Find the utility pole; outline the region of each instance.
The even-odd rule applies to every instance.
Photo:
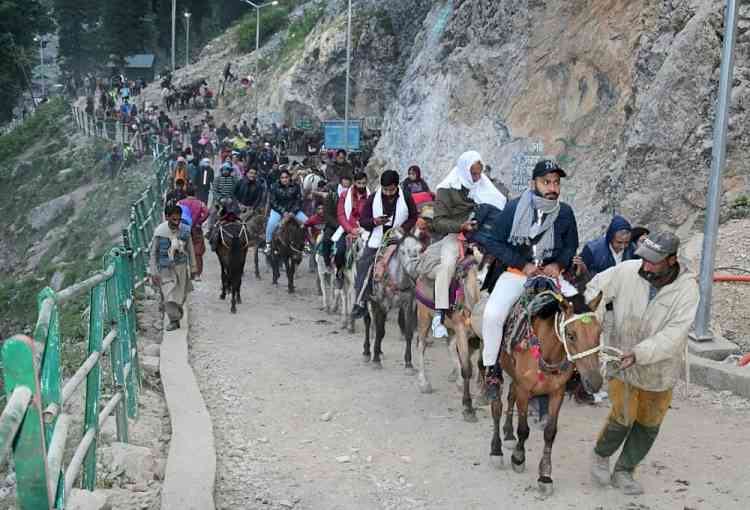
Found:
[[[727,134],[734,62],[734,52],[739,4],[738,0],[727,0],[725,12],[723,47],[720,72],[719,92],[717,101],[713,137],[712,162],[708,193],[707,209],[702,252],[700,278],[699,282],[700,300],[694,324],[695,328],[692,339],[698,341],[713,341],[710,325],[715,256],[721,199],[721,180],[726,161]]]
[[[176,26],[175,28],[176,22],[176,0],[172,0],[172,17],[171,48],[171,67],[173,74],[176,68],[175,65],[175,42]]]
[[[189,41],[190,25],[190,21],[191,13],[185,10],[184,16],[186,20],[186,68],[189,64],[190,52]]]
[[[255,118],[258,119],[259,99],[258,93],[259,73],[259,53],[260,31],[260,12],[261,8],[269,6],[275,6],[279,4],[279,0],[274,0],[270,2],[262,4],[257,4],[250,0],[240,0],[244,3],[248,4],[256,9],[256,34],[255,63],[255,71],[254,80],[252,86],[254,90],[255,100]]]
[[[350,74],[351,52],[351,34],[352,12],[352,0],[349,0],[348,5],[347,39],[346,75],[345,92],[345,149],[347,153],[347,158],[349,155],[350,144],[349,135],[349,114],[350,92]]]

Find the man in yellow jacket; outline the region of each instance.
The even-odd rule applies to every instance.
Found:
[[[641,484],[633,478],[634,471],[652,447],[672,399],[672,390],[680,376],[688,334],[696,313],[699,297],[696,275],[677,256],[680,242],[677,236],[667,231],[648,236],[636,253],[643,260],[629,260],[596,275],[587,286],[586,297],[591,300],[602,291],[604,302],[613,304],[615,327],[611,345],[623,351],[620,368],[609,380],[610,414],[594,448],[591,472],[594,481],[603,486],[611,483],[630,496],[644,493]],[[622,450],[610,476],[609,459],[622,445]]]

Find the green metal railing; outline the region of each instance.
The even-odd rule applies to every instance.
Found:
[[[19,334],[5,341],[2,347],[2,355],[7,403],[0,417],[0,465],[11,453],[15,464],[17,501],[19,510],[64,509],[66,497],[80,477],[80,487],[90,490],[95,489],[97,436],[106,419],[115,414],[118,441],[128,442],[128,418],[137,418],[140,381],[135,305],[138,290],[146,281],[150,240],[161,217],[162,201],[169,172],[166,160],[158,153],[154,163],[154,180],[132,206],[129,225],[123,232],[123,245],[112,247],[103,259],[103,269],[87,279],[57,292],[45,287],[38,295],[38,317],[32,338]],[[86,294],[89,300],[87,357],[71,378],[63,382],[61,372],[60,310],[68,301]],[[65,405],[85,380],[85,399],[82,438],[63,471],[63,460],[72,418],[65,411]],[[101,356],[109,353],[113,391],[111,397],[101,406]]]

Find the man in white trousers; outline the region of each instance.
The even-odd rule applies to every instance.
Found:
[[[553,161],[541,160],[534,168],[529,189],[519,197],[509,202],[493,226],[492,241],[485,246],[490,254],[495,256],[499,263],[507,268],[499,277],[485,307],[482,324],[482,335],[484,343],[483,362],[487,369],[487,397],[491,400],[497,399],[501,374],[497,361],[501,345],[505,322],[514,304],[522,295],[527,278],[538,275],[545,275],[556,280],[563,294],[568,297],[577,294],[576,289],[561,277],[562,272],[570,267],[578,248],[579,241],[575,216],[570,206],[560,201],[561,178],[566,177],[566,173]]]

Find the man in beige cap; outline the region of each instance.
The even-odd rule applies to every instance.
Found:
[[[677,256],[680,241],[677,236],[669,232],[662,232],[647,237],[636,253],[643,260],[628,260],[596,275],[587,286],[586,297],[589,301],[602,292],[605,305],[612,302],[615,320],[615,327],[611,345],[623,351],[619,370],[610,374],[609,385],[611,412],[594,448],[591,472],[593,480],[604,487],[610,483],[629,495],[643,494],[643,487],[633,477],[634,470],[645,457],[653,445],[672,398],[672,390],[679,377],[689,330],[694,320],[699,298],[696,276]],[[622,450],[610,476],[609,459],[622,445]]]

